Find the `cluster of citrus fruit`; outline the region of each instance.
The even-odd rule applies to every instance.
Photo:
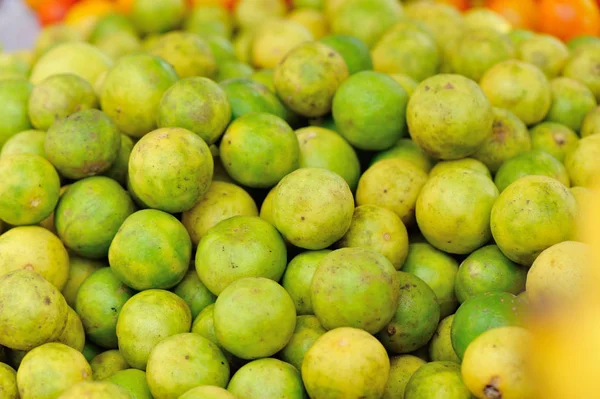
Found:
[[[586,34],[564,42],[553,36],[514,28],[505,17],[487,8],[474,8],[462,14],[450,5],[425,1],[403,4],[394,0],[296,0],[293,8],[283,0],[239,0],[234,9],[222,4],[197,4],[192,8],[183,0],[133,0],[126,14],[110,12],[81,23],[54,24],[43,29],[32,50],[0,54],[0,381],[1,398],[187,399],[270,398],[530,399],[538,395],[527,351],[533,345],[527,322],[572,304],[589,278],[590,253],[578,226],[588,213],[600,171],[600,38]]]

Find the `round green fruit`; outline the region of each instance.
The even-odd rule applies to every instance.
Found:
[[[435,333],[429,343],[429,355],[432,361],[446,361],[455,362],[460,364],[461,361],[456,354],[452,345],[451,336],[451,327],[454,319],[454,315],[450,315],[440,321]]]
[[[352,75],[361,71],[373,69],[373,63],[369,49],[365,43],[355,36],[345,35],[329,35],[318,40],[332,48],[342,56],[347,66],[349,74]]]
[[[552,104],[546,118],[547,121],[556,122],[564,125],[577,132],[580,132],[586,115],[596,108],[597,104],[596,99],[590,89],[583,84],[573,79],[565,77],[560,77],[551,81],[552,100]]]
[[[267,397],[283,397],[291,399],[305,399],[306,395],[299,370],[293,366],[280,360],[271,358],[255,360],[246,364],[235,373],[228,385],[227,390],[235,395],[249,399],[261,399]]]
[[[572,151],[577,145],[579,138],[577,134],[567,126],[553,122],[544,122],[537,125],[530,130],[532,145],[533,149],[547,152],[561,162],[563,162],[566,154]]]
[[[555,179],[568,187],[570,184],[569,176],[565,167],[559,160],[546,152],[539,150],[533,150],[521,153],[505,161],[495,175],[494,181],[500,192],[502,192],[512,183],[525,176],[546,176]]]
[[[411,377],[406,387],[404,395],[404,399],[419,399],[436,398],[459,399],[471,399],[472,397],[470,392],[463,382],[461,374],[461,368],[459,364],[453,362],[441,361],[434,361],[421,366]]]
[[[314,274],[321,261],[333,251],[326,249],[318,251],[306,251],[295,256],[288,264],[285,270],[281,283],[292,299],[295,304],[297,315],[310,315],[314,313],[311,297],[311,285]]]
[[[326,333],[326,331],[321,324],[316,316],[310,315],[297,316],[295,329],[291,338],[287,344],[280,353],[281,359],[297,368],[300,371],[305,354],[319,337]]]

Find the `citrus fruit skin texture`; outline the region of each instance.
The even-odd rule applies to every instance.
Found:
[[[433,335],[439,322],[440,314],[440,307],[436,300],[435,294],[425,282],[413,274],[404,272],[397,272],[400,289],[397,310],[389,323],[377,336],[384,346],[393,353],[408,353],[426,345]]]
[[[533,338],[527,330],[521,327],[501,327],[487,331],[475,339],[468,347],[461,366],[461,371],[465,384],[475,397],[484,399],[498,397],[509,399],[529,399],[535,397],[534,388],[531,384],[528,371],[529,364],[526,355],[529,349]]]
[[[116,276],[129,286],[139,291],[152,288],[159,289],[171,288],[181,281],[188,270],[191,257],[192,247],[189,235],[182,224],[173,216],[164,212],[152,209],[146,209],[132,214],[124,221],[111,243],[108,255],[109,263]]]
[[[179,284],[172,289],[172,292],[181,298],[184,299],[190,308],[193,320],[206,306],[214,303],[217,297],[211,292],[208,289],[200,280],[197,273],[192,266],[190,268]]]
[[[236,399],[239,398],[228,391],[220,387],[204,385],[204,386],[195,387],[179,397],[179,399]]]
[[[123,284],[117,277],[110,267],[102,267],[88,276],[83,282],[79,288],[75,303],[75,309],[85,328],[88,340],[102,347],[109,349],[118,347],[116,332],[116,327],[119,314],[123,306],[135,293],[132,289]]]
[[[348,247],[358,247],[375,250],[386,257],[398,271],[401,268],[408,254],[408,234],[404,225],[398,216],[391,210],[373,205],[363,205],[356,208],[353,217],[350,227],[342,239],[338,241],[336,245],[341,248]]]
[[[25,355],[17,372],[17,381],[21,399],[49,399],[59,397],[63,392],[82,381],[92,381],[92,371],[87,361],[80,352],[63,344],[53,342],[44,344],[33,349]]]
[[[38,155],[30,154],[15,154],[0,158],[0,218],[4,221],[13,225],[26,225],[39,223],[51,214],[59,199],[60,179],[58,174],[50,162]]]
[[[120,352],[130,366],[145,371],[149,355],[154,347],[167,337],[180,333],[188,332],[191,327],[191,312],[185,301],[169,291],[153,289],[138,293],[126,302],[119,315],[116,329]]]
[[[129,368],[129,366],[123,357],[117,349],[113,349],[96,355],[90,362],[90,367],[91,365],[93,379],[97,381],[106,379],[115,373]]]
[[[321,324],[316,316],[310,315],[300,315],[302,316],[297,316],[295,330],[290,340],[280,353],[281,359],[295,367],[297,370],[301,370],[302,363],[306,353],[319,337],[326,333],[326,331]]]
[[[600,107],[596,107],[587,114],[586,115],[582,123],[580,134],[582,138],[586,137],[591,135],[600,133]]]
[[[121,132],[133,137],[139,138],[156,128],[156,117],[161,99],[166,90],[174,84],[179,78],[172,66],[158,56],[141,53],[122,57],[108,72],[104,80],[100,97],[100,103],[103,110],[114,122]]]
[[[0,277],[0,300],[4,305],[0,313],[0,344],[8,348],[26,351],[50,341],[57,340],[66,325],[68,308],[66,302],[58,290],[40,275],[33,271],[25,269],[10,272]]]
[[[415,142],[408,138],[404,138],[397,141],[391,148],[377,153],[373,158],[371,162],[371,166],[377,162],[386,159],[393,158],[397,158],[406,160],[423,170],[424,172],[429,173],[434,164],[434,160],[427,155]]]
[[[184,0],[137,0],[133,2],[130,14],[134,26],[142,33],[148,34],[165,32],[178,26],[182,21],[185,15],[186,5]]]
[[[248,187],[261,188],[266,188],[274,186],[286,175],[298,168],[300,151],[298,141],[291,127],[281,118],[268,113],[257,112],[247,114],[238,118],[229,125],[221,141],[219,149],[223,164],[228,174],[236,181]]]
[[[597,107],[596,99],[590,89],[583,84],[573,79],[564,77],[561,77],[551,80],[552,100],[552,105],[546,117],[547,121],[559,123],[568,127],[576,132],[580,132],[583,138],[585,135],[583,129],[583,124],[586,116]]]
[[[46,132],[37,130],[24,130],[10,137],[2,147],[0,151],[0,158],[15,154],[20,154],[24,153],[33,154],[45,157],[44,145]]]
[[[544,119],[549,111],[552,101],[551,89],[548,80],[542,71],[534,65],[516,60],[509,60],[497,64],[488,70],[483,76],[480,82],[481,88],[493,106],[506,109],[512,112],[517,116],[527,125],[532,125]]]
[[[363,71],[355,74],[344,81],[337,90],[333,99],[332,112],[334,120],[339,132],[347,141],[358,149],[369,150],[383,150],[389,148],[404,135],[405,121],[404,111],[408,100],[408,95],[400,85],[388,76],[382,73],[370,71]]]
[[[225,387],[230,376],[229,367],[227,360],[219,348],[211,341],[197,334],[191,333],[182,333],[167,338],[158,344],[152,351],[148,360],[146,375],[149,387],[154,397],[160,399],[176,399],[192,388],[199,385],[211,385]],[[176,374],[171,372],[177,370]]]
[[[498,191],[492,180],[480,174],[462,169],[460,170],[443,172],[427,182],[422,189],[416,204],[416,215],[417,223],[422,233],[432,245],[446,252],[458,254],[468,254],[485,244],[491,237],[491,231],[489,225],[491,209],[498,195]]]
[[[530,150],[532,145],[530,135],[524,123],[510,111],[504,109],[493,107],[494,120],[493,123],[492,134],[472,156],[486,165],[490,172],[496,173],[505,161],[522,152]]]
[[[249,399],[258,399],[268,397],[283,397],[293,399],[302,399],[307,398],[299,371],[293,366],[280,360],[271,358],[255,360],[245,365],[234,374],[228,385],[227,390],[235,395],[242,396]]]
[[[179,77],[183,79],[196,76],[213,78],[216,72],[216,61],[208,43],[197,35],[192,33],[182,32],[170,32],[160,37],[150,48],[150,53],[162,58],[172,66]]]
[[[313,35],[307,28],[298,22],[290,19],[284,19],[280,20],[274,20],[268,23],[264,23],[258,27],[253,40],[251,50],[252,64],[258,68],[274,68],[285,56],[290,51],[301,44],[313,40]]]
[[[429,344],[429,356],[432,361],[447,361],[461,364],[461,361],[454,350],[451,339],[451,328],[454,317],[454,315],[450,315],[445,318],[440,320],[439,324]]]
[[[349,75],[351,75],[364,70],[373,70],[373,63],[369,49],[365,43],[356,37],[347,35],[329,35],[318,40],[332,48],[342,56],[348,68]]]
[[[576,147],[579,140],[578,136],[573,130],[566,126],[555,122],[544,122],[537,125],[532,129],[530,131],[532,138],[532,148],[541,150],[550,154],[563,163],[566,154],[570,152]]]
[[[311,285],[314,274],[321,261],[332,251],[328,249],[316,251],[306,251],[299,254],[292,259],[288,264],[283,275],[281,283],[292,299],[295,304],[297,315],[310,315],[314,314],[311,296]]]
[[[250,78],[240,77],[223,80],[220,84],[227,96],[232,112],[232,119],[234,120],[250,112],[263,112],[272,114],[282,119],[286,119],[289,114],[282,102],[275,94],[274,89],[262,82],[256,81]]]
[[[389,359],[384,347],[371,335],[363,330],[347,327],[341,327],[329,331],[320,337],[313,345],[306,354],[302,364],[302,376],[309,397],[323,397],[334,398],[363,397],[369,399],[381,398],[384,393],[389,374],[390,366]]]
[[[337,174],[328,170],[319,168],[303,168],[295,171],[286,176],[279,182],[272,201],[272,215],[275,226],[290,243],[302,248],[314,250],[326,248],[341,238],[347,231],[351,223],[354,210],[354,200],[348,184]]]
[[[119,386],[126,390],[134,399],[153,399],[146,380],[146,373],[140,370],[129,368],[125,370],[118,371],[106,379],[109,382]]]
[[[593,187],[596,183],[598,179],[598,174],[600,171],[600,159],[597,154],[600,154],[600,135],[595,135],[585,137],[579,141],[576,147],[565,156],[564,163],[573,186]]]
[[[56,341],[64,344],[80,352],[83,351],[85,344],[85,331],[81,320],[78,314],[70,307],[68,307],[67,314],[67,320],[64,328],[61,334]]]
[[[592,92],[596,98],[597,101],[600,101],[600,76],[593,66],[597,64],[600,60],[600,56],[598,53],[598,46],[591,46],[588,48],[584,48],[579,51],[572,53],[563,71],[563,76],[574,79],[588,87]]]
[[[132,397],[126,390],[115,384],[103,381],[84,381],[73,386],[58,397],[58,399],[75,399],[79,398],[94,399],[102,399],[106,398],[117,399],[128,399]]]
[[[539,149],[534,149],[529,151],[518,154],[504,162],[495,175],[494,181],[500,192],[503,192],[508,186],[524,176],[545,176],[553,178],[569,188],[570,182],[568,172],[564,165],[555,157],[548,153]]]
[[[294,111],[306,117],[315,117],[322,116],[331,111],[333,97],[338,87],[349,75],[348,68],[342,56],[330,47],[318,42],[310,42],[299,46],[287,54],[275,69],[274,82],[277,94],[286,105]]]
[[[470,171],[478,173],[487,177],[491,179],[491,175],[490,171],[483,162],[477,160],[473,158],[464,158],[456,160],[440,161],[435,164],[431,170],[429,174],[429,178],[433,178],[438,175],[444,172],[449,171],[455,171],[461,169],[466,169]]]
[[[390,358],[390,373],[383,397],[383,399],[403,398],[406,386],[410,378],[422,365],[427,364],[424,360],[412,355],[400,355]]]
[[[97,259],[106,257],[112,240],[122,224],[136,209],[132,199],[126,191],[115,181],[106,177],[91,177],[79,181],[72,184],[62,197],[60,203],[55,212],[55,223],[58,234],[67,247],[79,255],[88,258]]]
[[[296,315],[293,302],[283,287],[270,279],[248,277],[237,280],[226,287],[216,300],[214,311],[214,326],[217,339],[225,349],[238,357],[245,359],[252,359],[271,356],[285,347],[293,333],[296,321]]]
[[[460,75],[440,74],[425,80],[419,85],[409,100],[407,110],[407,121],[411,138],[431,156],[438,159],[450,160],[463,158],[476,152],[478,148],[492,134],[493,116],[492,107],[484,93],[476,83]]]
[[[35,271],[59,290],[64,290],[70,270],[69,256],[62,242],[54,235],[47,230],[36,226],[21,226],[10,230],[0,236],[0,276],[15,270],[23,269]]]
[[[142,202],[150,207],[173,213],[189,210],[196,202],[204,196],[209,189],[214,169],[214,162],[207,144],[198,136],[184,128],[160,128],[146,135],[135,144],[129,160],[129,184],[131,189]]]
[[[231,108],[225,92],[218,84],[205,77],[194,77],[179,81],[166,91],[159,104],[157,123],[159,127],[180,127],[191,131],[198,135],[209,145],[214,144],[223,133],[231,118]]]
[[[498,198],[492,209],[490,223],[493,237],[501,251],[512,261],[525,266],[531,265],[537,256],[545,249],[555,244],[572,238],[575,234],[577,210],[577,203],[569,189],[555,179],[543,176],[527,176],[519,179],[506,188]]]
[[[4,363],[0,363],[0,385],[2,388],[2,393],[6,399],[18,399],[19,397],[16,378],[16,372],[13,368],[8,365]]]
[[[404,395],[405,399],[445,398],[460,399],[470,399],[471,395],[468,388],[464,384],[461,374],[461,368],[459,364],[453,362],[441,361],[437,361],[428,363],[420,367],[411,377],[406,387]]]
[[[196,271],[200,279],[213,294],[218,295],[222,293],[224,289],[236,280],[246,277],[264,277],[275,281],[279,281],[284,272],[287,261],[287,252],[285,244],[281,236],[271,224],[256,216],[236,216],[220,222],[204,236],[197,248],[195,261]]]
[[[329,330],[340,327],[349,327],[360,328],[372,334],[378,332],[391,320],[398,305],[399,285],[397,273],[392,264],[381,254],[370,249],[358,248],[343,248],[334,251],[327,255],[319,264],[314,274],[311,285],[311,297],[314,313],[325,328]]]
[[[569,57],[569,50],[565,44],[555,37],[543,34],[537,34],[524,40],[517,46],[517,57],[521,60],[532,64],[536,66],[545,73],[548,79],[552,79],[560,75]]]
[[[517,297],[510,293],[492,292],[477,295],[469,299],[462,304],[457,311],[452,322],[451,333],[452,345],[457,355],[462,359],[469,344],[484,332],[497,327],[512,326],[522,326],[524,322],[524,316],[525,308],[523,304]],[[477,317],[473,316],[477,313]]]

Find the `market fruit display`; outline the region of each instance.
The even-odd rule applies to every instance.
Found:
[[[582,224],[589,219],[600,177],[600,44],[597,8],[591,0],[542,0],[537,16],[532,1],[274,0],[86,0],[60,3],[54,10],[37,1],[29,2],[47,21],[32,49],[0,54],[0,397],[12,399],[296,399],[532,399],[540,396],[528,352],[539,343],[530,320],[576,306],[591,279],[594,247],[584,240]],[[582,19],[577,30],[559,9],[563,4]]]

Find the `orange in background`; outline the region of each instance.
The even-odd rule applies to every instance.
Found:
[[[229,10],[233,10],[237,2],[237,0],[189,0],[189,2],[192,7],[197,6],[220,6],[229,9]]]
[[[116,0],[114,1],[116,10],[120,12],[120,13],[129,14],[133,7],[133,4],[135,0]]]
[[[60,22],[64,18],[68,11],[71,5],[63,1],[41,1],[40,4],[35,4],[35,11],[36,11],[39,23],[43,26],[49,25]]]
[[[98,17],[109,13],[115,11],[115,5],[113,2],[106,0],[85,0],[76,4],[70,8],[65,18],[65,22],[70,24],[73,23],[77,23],[90,17]]]
[[[551,34],[565,41],[577,36],[584,35],[600,35],[600,12],[598,6],[594,0],[539,0],[537,7],[539,17],[537,27],[540,32]]]
[[[511,24],[516,29],[535,29],[536,25],[536,5],[534,0],[490,0],[485,4],[489,8],[504,16]]]
[[[450,5],[462,11],[464,11],[470,8],[470,1],[468,0],[437,0],[438,3],[442,3]]]

